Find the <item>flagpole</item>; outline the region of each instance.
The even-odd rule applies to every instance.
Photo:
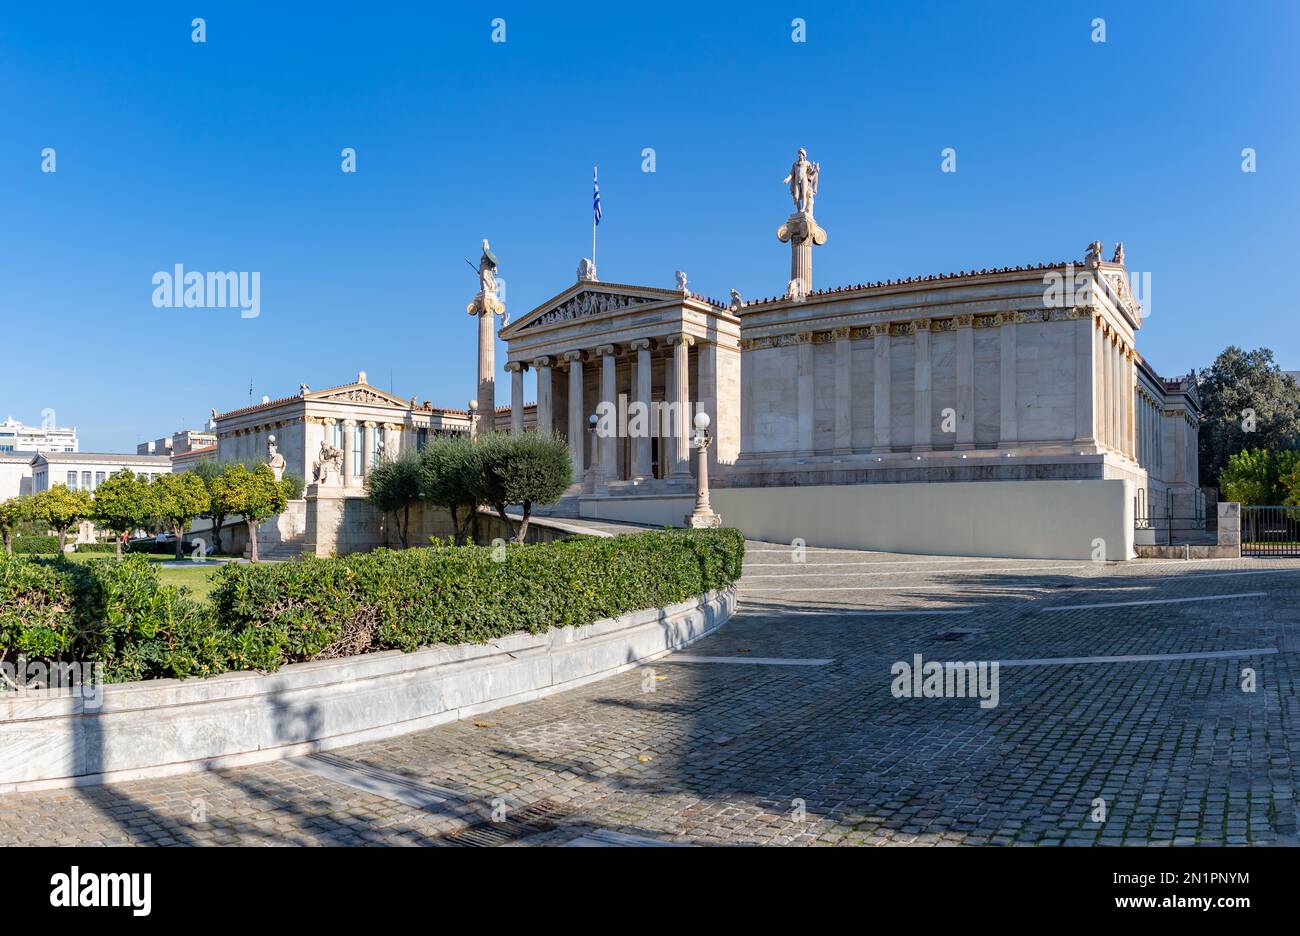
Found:
[[[596,265],[596,235],[597,221],[593,209],[593,217],[592,238],[593,242],[592,255],[592,262],[594,268]],[[593,166],[593,182],[598,187],[598,166]]]

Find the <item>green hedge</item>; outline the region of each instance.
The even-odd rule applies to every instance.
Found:
[[[0,655],[9,659],[21,653],[32,659],[104,663],[104,679],[115,682],[160,677],[181,677],[217,674],[230,668],[228,636],[215,625],[210,608],[178,588],[161,584],[155,566],[143,557],[75,562],[62,558],[50,559],[0,558]]]
[[[408,651],[433,644],[483,641],[519,631],[539,633],[558,626],[582,624],[634,610],[668,605],[732,584],[740,577],[744,538],[735,530],[650,532],[606,539],[583,537],[537,545],[490,547],[437,545],[433,547],[273,564],[228,564],[218,571],[210,605],[195,599],[185,590],[161,584],[156,565],[142,556],[74,562],[66,559],[0,558],[0,657],[103,662],[107,681],[200,676],[241,669],[273,670],[286,663],[394,648]]]
[[[732,584],[740,575],[744,546],[742,534],[734,530],[650,532],[604,539],[581,537],[549,543],[495,548],[446,545],[268,565],[227,565],[220,571],[212,597],[218,616],[231,631],[239,668],[273,669],[284,663],[393,648],[408,651],[433,644],[483,641],[519,631],[538,633],[554,627],[584,624],[633,610],[663,606]]]
[[[57,556],[59,552],[58,537],[50,535],[35,535],[21,534],[13,537],[12,546],[15,554],[36,555],[52,555]]]
[[[104,554],[115,554],[116,550],[115,543],[87,543],[77,544],[75,548],[75,553]]]

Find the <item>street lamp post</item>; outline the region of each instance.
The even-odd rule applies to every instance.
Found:
[[[591,457],[587,471],[587,492],[596,495],[607,495],[606,477],[600,451],[600,439],[597,432],[597,428],[599,421],[598,416],[593,414],[588,418],[588,428],[591,441]]]
[[[468,402],[470,436],[473,437],[478,433],[478,412],[479,404],[476,399],[470,399]]]
[[[721,526],[721,516],[713,511],[710,504],[709,491],[707,449],[712,440],[708,432],[710,418],[706,412],[700,411],[694,417],[695,432],[693,439],[697,452],[696,471],[696,497],[693,512],[685,517],[684,522],[688,528],[715,528]]]

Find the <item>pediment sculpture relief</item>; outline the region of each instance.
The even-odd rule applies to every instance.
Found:
[[[555,308],[544,313],[528,326],[528,328],[609,312],[647,303],[650,300],[615,294],[583,291]]]

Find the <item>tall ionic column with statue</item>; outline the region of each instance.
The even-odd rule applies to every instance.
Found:
[[[498,260],[485,237],[482,242],[482,253],[478,267],[479,291],[467,308],[468,315],[478,317],[478,360],[476,397],[478,405],[477,413],[472,414],[471,432],[490,431],[494,428],[495,402],[494,347],[496,316],[505,316],[505,306],[501,299],[497,280]]]
[[[777,232],[778,241],[790,243],[792,252],[791,271],[786,293],[786,297],[801,300],[813,289],[812,266],[812,249],[814,245],[824,245],[828,235],[817,223],[814,217],[814,203],[819,184],[820,164],[808,161],[805,149],[800,148],[789,173],[783,181],[788,184],[795,210]]]

